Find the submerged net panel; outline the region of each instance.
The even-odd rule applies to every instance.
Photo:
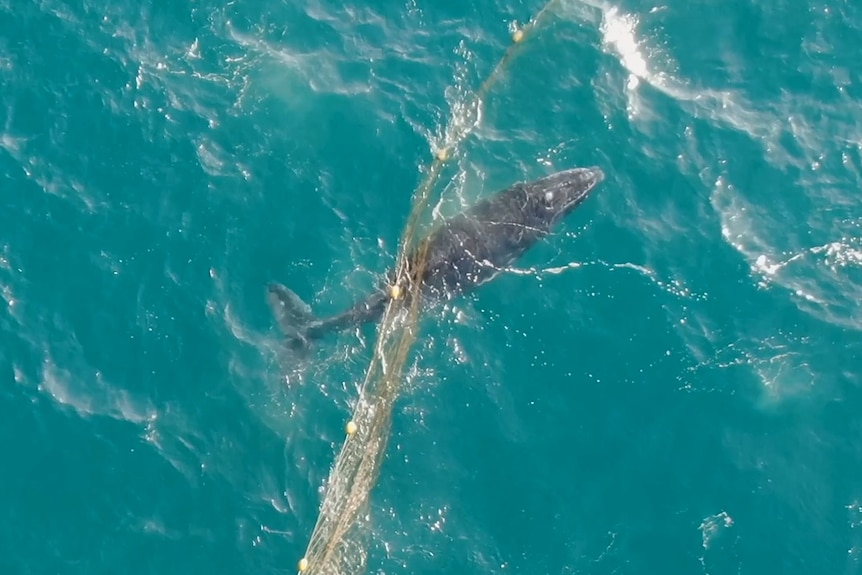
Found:
[[[396,267],[396,282],[390,289],[390,299],[379,328],[372,358],[366,374],[352,419],[347,425],[347,437],[335,461],[326,486],[324,499],[304,557],[299,563],[299,571],[305,575],[357,575],[364,571],[367,551],[363,542],[361,526],[366,513],[370,492],[376,481],[391,430],[391,418],[408,354],[416,338],[421,295],[421,279],[426,261],[426,243],[416,243],[419,219],[427,206],[433,189],[452,148],[458,145],[474,126],[465,121],[454,121],[444,148],[438,151],[425,179],[416,191],[411,212],[402,235]],[[478,107],[488,91],[514,54],[517,46],[541,21],[555,0],[550,0],[527,25],[514,32],[513,42],[473,98],[474,107]],[[415,248],[412,264],[407,258]]]

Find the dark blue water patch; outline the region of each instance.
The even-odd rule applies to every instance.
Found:
[[[206,507],[195,508],[194,502],[201,493],[194,491],[140,441],[128,424],[108,421],[96,422],[80,419],[72,410],[52,408],[46,398],[37,403],[49,409],[41,409],[38,416],[19,399],[16,407],[29,420],[18,422],[31,432],[6,445],[15,445],[17,473],[5,475],[3,492],[9,498],[5,506],[13,516],[4,538],[18,549],[24,563],[14,560],[16,572],[59,570],[67,572],[99,572],[118,559],[135,572],[151,572],[147,559],[135,552],[143,542],[138,538],[152,526],[158,529],[159,524],[175,532],[184,525],[197,524],[203,540],[210,539],[215,522],[206,518]],[[8,403],[3,410],[14,407]]]
[[[619,402],[622,394],[630,393],[624,382],[608,381],[599,386],[583,372],[591,366],[582,361],[590,354],[571,351],[565,357],[578,359],[564,363],[550,350],[550,356],[537,363],[526,347],[514,345],[507,349],[507,365],[522,367],[505,376],[506,387],[496,393],[513,396],[520,417],[496,413],[497,407],[487,394],[493,382],[474,368],[466,368],[470,375],[453,378],[449,370],[439,374],[424,392],[403,401],[423,406],[422,427],[417,429],[412,417],[395,424],[407,441],[418,436],[425,440],[415,445],[409,456],[412,468],[428,466],[419,453],[448,453],[453,461],[445,466],[451,485],[447,491],[459,503],[448,516],[449,528],[456,530],[472,523],[471,518],[484,517],[479,523],[501,550],[502,562],[515,566],[533,564],[550,565],[565,561],[573,527],[589,516],[590,532],[607,534],[596,514],[573,512],[570,505],[571,498],[589,494],[581,476],[591,470],[599,477],[603,469],[596,469],[595,458],[573,453],[581,442],[591,445],[607,445],[596,438],[604,428],[592,419],[584,420],[582,409],[596,417],[600,412],[612,430],[627,429],[634,434],[639,425],[635,421],[628,427],[628,412],[613,418],[614,410],[594,402]],[[388,481],[415,484],[420,495],[431,487],[421,480],[421,474],[406,478],[399,473],[402,463],[389,464],[397,475],[381,482],[381,490],[386,492]],[[503,527],[515,523],[541,535],[541,550],[532,544],[528,554],[517,531]],[[442,432],[469,423],[470,430],[454,443]],[[543,403],[542,399],[551,389],[572,399],[560,404]],[[535,341],[535,333],[530,333],[517,341],[530,342],[530,349],[547,344],[547,340]],[[557,373],[560,368],[570,369],[573,373],[561,379]],[[592,391],[595,400],[591,403],[582,398]],[[471,357],[476,352],[468,344],[466,354]],[[563,340],[571,342],[566,334],[556,334]],[[622,437],[619,443],[636,443]],[[475,461],[488,462],[479,466],[470,464]],[[515,423],[518,429],[504,429]],[[620,457],[608,455],[610,462]],[[394,452],[398,461],[402,453]],[[584,531],[584,536],[597,542]],[[602,549],[592,548],[597,555]]]

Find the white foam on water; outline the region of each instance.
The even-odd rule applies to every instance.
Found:
[[[808,351],[811,341],[807,336],[798,336],[779,328],[769,335],[739,333],[734,326],[728,327],[721,319],[690,311],[685,322],[680,323],[677,330],[688,348],[688,354],[694,364],[687,367],[679,379],[682,384],[681,389],[688,391],[733,393],[749,377],[759,385],[760,393],[757,402],[759,408],[769,411],[792,399],[808,396],[819,382],[818,375],[812,367]],[[692,384],[689,375],[695,381],[715,380],[719,387],[710,389]],[[742,382],[738,370],[743,370]]]
[[[775,245],[781,226],[780,222],[763,221],[764,216],[724,176],[715,180],[711,201],[720,218],[722,237],[748,261],[752,274],[761,290],[776,286],[788,291],[791,299],[799,309],[829,323],[862,331],[862,234],[842,237],[822,245],[784,250]]]
[[[708,553],[713,542],[718,538],[723,537],[725,533],[733,527],[734,522],[731,516],[725,511],[721,511],[720,513],[704,518],[699,527],[701,534],[703,553],[699,558],[702,566],[704,574],[710,573],[707,558]]]
[[[584,20],[593,20],[589,10],[600,12],[599,30],[602,36],[602,47],[605,52],[616,57],[621,65],[628,73],[623,89],[626,96],[629,119],[635,122],[649,120],[648,108],[641,104],[640,91],[642,84],[647,84],[677,102],[695,117],[709,119],[728,126],[762,142],[767,148],[773,145],[780,132],[773,115],[756,109],[742,94],[729,89],[719,90],[704,86],[694,86],[676,76],[674,58],[661,38],[639,36],[639,25],[644,17],[628,12],[609,2],[598,0],[564,0],[559,11],[561,16]],[[647,16],[661,13],[661,9],[653,8]]]
[[[702,535],[702,546],[704,550],[708,550],[713,539],[719,535],[723,531],[733,526],[733,520],[727,512],[723,511],[715,515],[704,518],[699,527]]]
[[[854,568],[848,568],[848,572],[854,572],[862,559],[862,528],[862,502],[858,498],[845,506],[848,517],[848,523],[851,531],[849,544],[847,550],[847,555],[848,565]]]
[[[107,381],[98,369],[82,369],[83,358],[71,367],[58,364],[52,357],[50,352],[46,352],[43,362],[41,380],[37,388],[61,405],[70,408],[82,418],[105,417],[137,424],[146,424],[156,418],[156,410],[148,399],[138,397],[128,391],[113,385]]]
[[[614,56],[627,75],[623,85],[610,86],[609,93],[624,92],[629,121],[636,127],[653,120],[640,92],[646,84],[670,98],[694,118],[741,133],[762,149],[764,162],[773,169],[799,174],[795,192],[815,207],[809,223],[828,241],[810,242],[809,230],[788,225],[772,207],[758,205],[748,198],[753,196],[728,176],[734,161],[733,150],[709,149],[717,143],[699,141],[697,131],[687,126],[683,144],[689,152],[679,157],[680,169],[699,174],[708,193],[709,205],[719,220],[721,237],[747,261],[755,284],[761,289],[782,288],[799,309],[831,324],[862,330],[862,232],[858,223],[830,219],[827,215],[857,204],[848,194],[859,188],[862,130],[848,126],[845,110],[859,109],[846,95],[821,107],[785,90],[773,100],[754,105],[742,91],[697,84],[680,77],[662,38],[656,9],[647,14],[634,14],[603,0],[568,0],[563,11],[580,20],[591,18],[590,10],[599,13],[603,51]],[[744,335],[734,343],[710,331],[723,328],[722,318],[699,318],[695,312],[688,323],[682,310],[670,314],[679,321],[678,330],[700,367],[743,366],[762,383],[764,401],[770,403],[807,392],[818,381],[797,335],[777,332],[765,341]],[[840,159],[850,179],[843,181],[833,173],[826,177],[823,166],[838,164],[823,151],[833,148],[835,140],[845,146]],[[641,32],[641,23],[650,20],[650,35]],[[616,82],[618,77],[606,76],[598,82]],[[717,345],[719,358],[709,355]]]

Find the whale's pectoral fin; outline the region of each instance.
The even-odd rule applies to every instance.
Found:
[[[310,306],[306,303],[295,293],[281,284],[273,282],[267,286],[267,301],[286,339],[287,346],[292,349],[298,351],[307,349],[310,344],[308,329],[317,321],[312,312]]]

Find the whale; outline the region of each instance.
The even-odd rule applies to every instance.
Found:
[[[448,300],[471,291],[495,278],[519,259],[527,250],[546,237],[571,213],[575,210],[606,177],[599,166],[565,169],[532,181],[521,181],[478,202],[459,214],[442,220],[408,255],[405,261],[408,281],[418,282],[422,297],[437,301]],[[391,298],[410,291],[395,284],[396,272],[393,268],[377,289],[344,311],[327,317],[318,317],[304,300],[280,282],[269,282],[266,287],[266,299],[284,337],[286,347],[295,350],[307,350],[312,343],[331,333],[380,320]]]

